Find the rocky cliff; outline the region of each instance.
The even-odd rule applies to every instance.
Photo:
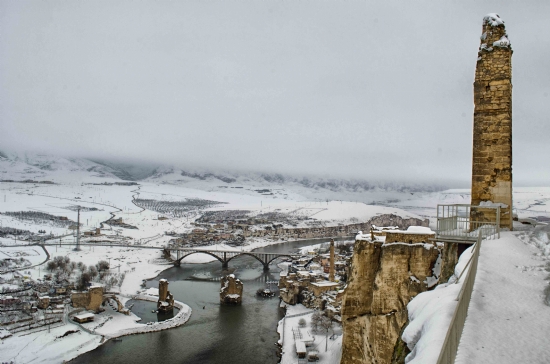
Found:
[[[406,243],[402,242],[384,243],[379,241],[357,240],[355,244],[351,271],[347,287],[344,293],[342,306],[343,338],[343,349],[341,363],[354,363],[371,364],[391,363],[395,352],[400,350],[400,334],[407,322],[408,315],[406,306],[412,298],[437,284],[441,267],[441,253],[444,247],[430,243]]]

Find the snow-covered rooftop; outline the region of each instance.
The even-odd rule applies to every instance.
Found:
[[[81,320],[89,318],[93,318],[95,315],[92,313],[85,313],[77,315],[76,315],[73,317]]]
[[[311,283],[312,285],[320,287],[338,286],[340,284],[336,282],[324,281],[320,281],[322,282],[317,282]]]

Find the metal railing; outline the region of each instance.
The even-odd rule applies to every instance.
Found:
[[[473,250],[472,256],[465,267],[463,273],[470,264],[470,268],[467,273],[457,299],[458,302],[452,318],[438,359],[437,364],[454,364],[456,357],[458,348],[465,323],[466,318],[476,276],[482,238],[482,232],[479,231],[476,243]],[[458,283],[462,275],[460,275],[455,283]]]
[[[475,241],[478,234],[481,233],[482,238],[490,238],[495,237],[500,238],[500,222],[501,210],[500,206],[475,206],[464,204],[455,204],[451,205],[437,205],[437,238],[442,238],[460,240],[471,240]]]

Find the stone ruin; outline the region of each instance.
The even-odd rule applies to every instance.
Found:
[[[474,92],[473,159],[472,177],[471,204],[475,206],[492,206],[498,203],[501,207],[500,226],[512,229],[512,86],[511,79],[512,73],[511,58],[513,51],[502,19],[496,14],[489,14],[483,18],[483,26],[475,73]],[[495,209],[483,209],[471,218],[475,221],[496,221]]]
[[[117,306],[117,311],[124,314],[129,315],[130,312],[113,293],[104,293],[103,286],[92,286],[85,292],[75,292],[71,294],[71,300],[73,308],[84,308],[89,311],[93,311],[97,313],[104,311],[103,307],[107,301],[112,300],[116,302]]]
[[[103,300],[103,286],[92,286],[85,292],[78,292],[72,293],[71,298],[72,304],[74,308],[84,308],[88,310],[98,313],[104,310],[101,307]]]
[[[159,282],[159,299],[157,303],[157,311],[160,313],[168,313],[173,311],[174,307],[174,298],[168,289],[168,281],[165,279],[161,279]]]
[[[230,274],[230,275],[222,277],[221,281],[220,298],[220,303],[227,305],[241,305],[242,301],[243,284],[240,280],[236,278],[234,274]]]

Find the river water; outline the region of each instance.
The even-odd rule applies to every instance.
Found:
[[[229,271],[234,273],[244,284],[242,306],[224,306],[219,304],[220,277],[228,271],[222,272],[221,263],[217,261],[204,264],[186,264],[168,269],[152,280],[147,282],[147,287],[158,287],[158,281],[163,278],[169,280],[169,289],[176,299],[189,305],[193,310],[190,320],[181,327],[158,332],[127,336],[123,337],[121,342],[108,342],[94,350],[77,357],[70,363],[115,363],[120,364],[155,363],[278,363],[276,342],[279,338],[276,330],[278,321],[284,316],[283,310],[279,308],[279,298],[256,298],[256,289],[269,287],[276,291],[277,285],[268,286],[267,281],[278,281],[280,269],[273,263],[270,267],[270,271],[264,273],[262,264],[250,256],[241,256],[229,261]],[[297,248],[323,242],[323,240],[316,239],[282,243],[259,249],[263,251],[282,253],[292,252]],[[156,303],[136,303],[134,312],[142,317],[142,322],[146,322],[156,320],[156,314],[150,313]]]

